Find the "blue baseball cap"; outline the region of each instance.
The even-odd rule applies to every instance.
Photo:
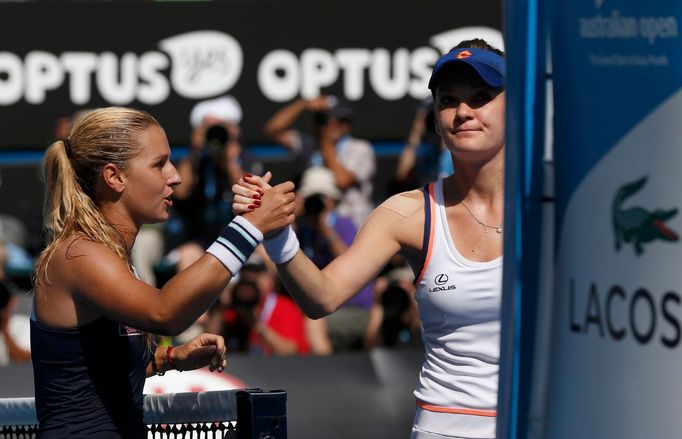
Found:
[[[431,77],[427,87],[433,91],[436,85],[436,78],[438,74],[446,65],[463,64],[471,66],[486,84],[493,88],[500,88],[504,87],[505,67],[505,61],[503,57],[493,52],[484,49],[468,48],[460,48],[452,50],[438,59],[434,65]]]

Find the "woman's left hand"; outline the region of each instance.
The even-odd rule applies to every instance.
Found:
[[[272,174],[269,170],[265,175],[261,176],[245,174],[239,179],[238,183],[232,186],[233,197],[232,206],[233,214],[238,215],[243,214],[251,211],[258,207],[264,194],[264,190],[270,189],[272,187],[269,183],[272,177]]]
[[[185,344],[177,346],[172,350],[171,357],[174,368],[181,370],[194,370],[208,365],[210,371],[216,371],[221,372],[225,369],[227,364],[226,355],[226,348],[223,337],[215,334],[203,333]]]

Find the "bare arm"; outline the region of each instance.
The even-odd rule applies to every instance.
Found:
[[[56,327],[67,327],[82,324],[86,312],[91,316],[103,315],[143,330],[161,334],[175,335],[186,328],[207,309],[227,284],[232,275],[214,255],[206,254],[185,270],[177,274],[159,290],[137,279],[128,269],[125,263],[108,247],[81,238],[65,244],[53,258],[49,270],[50,284],[43,284],[36,292],[36,310],[39,320]],[[283,183],[269,191],[265,191],[262,208],[244,215],[252,224],[264,233],[278,229],[293,221],[293,183]]]
[[[290,149],[292,148],[292,136],[291,129],[296,121],[304,111],[319,111],[327,108],[326,100],[324,96],[311,100],[298,99],[287,105],[274,114],[266,123],[264,127],[264,134],[273,141],[281,144]]]
[[[346,243],[336,231],[329,223],[329,219],[334,207],[332,202],[330,200],[326,200],[324,209],[317,218],[318,228],[322,236],[326,241],[329,251],[334,258],[345,252],[348,247]]]
[[[347,250],[321,271],[299,250],[292,260],[277,266],[280,277],[292,296],[307,315],[314,319],[320,318],[332,312],[363,288],[369,281],[373,280],[392,256],[402,250],[414,267],[422,244],[424,220],[422,195],[421,191],[413,191],[393,196],[372,212]],[[248,183],[241,180],[234,188],[233,208],[236,213],[248,212],[256,188],[269,188],[267,181],[254,175]]]
[[[274,114],[266,123],[264,127],[264,134],[270,139],[275,142],[284,145],[287,149],[292,149],[292,136],[291,129],[295,122],[307,107],[306,100],[299,99],[284,107]]]
[[[378,208],[368,218],[348,250],[334,260],[321,271],[300,251],[287,263],[278,265],[278,271],[283,282],[291,294],[305,313],[312,318],[320,318],[334,311],[359,291],[369,282],[374,279],[393,255],[400,251],[401,245],[394,231],[406,227],[400,217],[388,209]]]
[[[343,191],[344,191],[357,183],[356,175],[344,167],[338,159],[335,142],[332,137],[323,134],[320,139],[320,152],[324,162],[324,165],[333,172],[337,186]]]
[[[397,167],[396,174],[396,178],[403,181],[414,167],[416,162],[416,152],[419,146],[426,127],[426,122],[427,111],[423,109],[419,109],[416,114],[406,144],[401,153]]]
[[[192,370],[208,366],[210,371],[216,370],[220,372],[225,369],[227,363],[225,358],[226,350],[223,337],[215,334],[205,333],[198,336],[186,343],[175,347],[170,352],[170,361],[169,363],[168,346],[163,346],[157,347],[153,355],[153,361],[150,361],[146,369],[146,376],[148,377],[159,373],[162,374],[169,370],[175,369],[182,371]]]

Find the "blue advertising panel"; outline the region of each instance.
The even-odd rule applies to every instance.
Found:
[[[547,429],[549,438],[604,437],[624,438],[682,437],[680,417],[682,382],[679,378],[682,301],[680,294],[682,282],[682,246],[678,240],[682,227],[682,191],[678,190],[682,181],[682,43],[679,27],[682,16],[682,3],[658,0],[644,2],[629,0],[556,0],[551,11],[551,30],[554,79],[556,191],[556,279],[553,312],[554,322],[549,380]]]
[[[498,439],[509,439],[527,437],[530,405],[530,390],[534,375],[534,362],[537,304],[539,291],[538,282],[540,242],[542,227],[541,206],[543,180],[542,155],[544,145],[545,79],[545,9],[542,3],[535,0],[506,0],[505,5],[506,78],[506,91],[505,196],[505,227],[503,289],[501,320],[500,382],[498,405]]]

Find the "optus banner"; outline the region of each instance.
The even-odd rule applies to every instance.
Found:
[[[681,437],[682,382],[680,378],[682,322],[682,241],[682,190],[682,54],[682,3],[658,0],[644,2],[629,0],[556,0],[553,5],[551,26],[554,81],[556,193],[556,283],[553,312],[554,325],[548,394],[547,438],[664,438]]]
[[[134,2],[49,2],[0,5],[4,25],[0,30],[0,117],[4,130],[0,147],[42,146],[49,139],[55,119],[83,108],[110,105],[128,105],[146,109],[159,118],[174,143],[188,140],[188,113],[197,101],[226,94],[234,94],[244,109],[244,138],[250,142],[263,142],[262,126],[273,113],[293,99],[315,97],[322,93],[343,96],[356,108],[356,134],[373,139],[397,139],[405,137],[417,102],[428,95],[427,83],[434,60],[462,39],[478,35],[501,44],[501,2],[485,0],[464,9],[447,0],[399,1],[393,3],[330,0],[326,2],[255,0],[246,2],[152,3]]]

